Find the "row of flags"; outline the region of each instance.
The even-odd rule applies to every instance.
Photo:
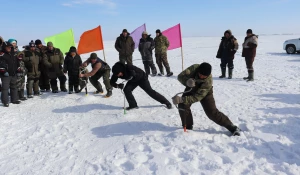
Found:
[[[83,54],[92,52],[100,50],[103,50],[104,59],[105,61],[104,47],[101,26],[99,26],[95,28],[90,30],[85,31],[80,37],[80,38],[77,49],[78,54]],[[73,29],[70,29],[66,31],[49,37],[48,37],[44,39],[45,43],[46,43],[50,41],[53,43],[56,48],[58,48],[64,53],[68,52],[70,47],[75,45],[75,43]],[[163,35],[167,37],[170,43],[168,50],[176,49],[177,48],[181,48],[181,53],[182,51],[182,45],[181,28],[180,24],[178,24],[162,32]],[[137,48],[139,44],[139,41],[142,35],[143,31],[146,31],[146,24],[142,25],[131,32],[130,35],[133,39],[135,43],[135,48]],[[182,56],[183,58],[183,53]]]

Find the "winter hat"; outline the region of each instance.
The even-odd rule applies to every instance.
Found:
[[[161,33],[160,29],[158,29],[157,28],[156,33]]]
[[[119,62],[117,62],[112,68],[112,70],[113,74],[117,75],[118,74],[121,72],[124,73],[125,71],[125,65],[123,63]]]
[[[141,34],[144,35],[148,35],[148,33],[149,32],[145,31]]]
[[[49,47],[53,47],[53,43],[52,42],[48,42],[47,45]]]
[[[253,34],[252,29],[248,29],[246,33],[249,34]]]
[[[2,49],[5,49],[7,47],[13,47],[12,44],[6,41],[7,42],[3,42],[2,45]]]
[[[209,76],[211,73],[212,68],[210,64],[205,62],[201,64],[200,65],[198,68],[198,72],[203,75],[205,76]]]
[[[123,29],[122,33],[126,33],[124,32],[128,33],[127,29]]]
[[[90,58],[91,59],[97,59],[98,57],[96,53],[91,53]]]
[[[69,50],[70,54],[72,52],[77,52],[76,48],[73,46],[71,46]]]
[[[15,43],[17,44],[17,40],[13,39],[9,39],[8,42],[12,44]]]
[[[32,39],[30,43],[29,42],[29,47],[35,47],[35,44]]]
[[[39,45],[42,44],[41,40],[37,39],[36,41],[35,39],[35,45]]]
[[[229,35],[232,35],[232,31],[229,29],[225,31],[224,34],[224,36],[227,32]]]

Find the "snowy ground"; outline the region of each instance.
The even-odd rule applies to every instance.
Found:
[[[123,96],[120,90],[114,89],[112,98],[106,99],[99,95],[69,94],[65,93],[54,94],[50,93],[28,100],[20,105],[12,105],[8,108],[0,108],[0,174],[97,174],[157,174],[161,175],[198,174],[299,174],[300,168],[300,95],[299,91],[300,61],[300,55],[287,55],[282,49],[283,40],[300,37],[298,36],[261,36],[255,62],[255,81],[249,84],[241,79],[247,74],[244,60],[241,56],[241,47],[236,55],[234,72],[232,80],[219,80],[220,68],[220,60],[215,58],[220,37],[188,38],[183,40],[184,48],[185,68],[193,63],[209,62],[213,65],[214,91],[217,106],[223,112],[228,115],[233,122],[241,127],[244,132],[242,137],[229,137],[229,132],[213,123],[206,117],[200,103],[194,104],[192,109],[195,123],[195,130],[184,133],[180,126],[180,118],[176,109],[168,110],[149,97],[138,87],[134,92],[140,109],[123,114]],[[175,76],[170,78],[162,77],[151,77],[150,80],[154,89],[162,93],[169,99],[185,88],[175,79],[181,70],[180,48],[169,52],[169,61]],[[105,42],[107,62],[111,65],[116,62],[118,56],[113,46],[114,42]],[[136,60],[134,64],[143,69],[142,60]],[[133,59],[141,59],[136,50]],[[94,91],[93,87],[89,84],[88,91]],[[238,37],[239,43],[242,43],[243,37]],[[82,55],[85,60],[88,55]],[[101,57],[103,52],[98,52]]]

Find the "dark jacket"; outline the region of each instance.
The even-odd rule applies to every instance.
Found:
[[[231,31],[225,31],[230,33],[230,38],[222,37],[221,42],[219,46],[219,47],[216,58],[230,59],[234,59],[234,56],[236,52],[238,49],[238,44],[237,40],[231,33]]]
[[[47,49],[45,53],[44,64],[47,68],[47,72],[50,79],[55,79],[60,76],[64,76],[63,70],[64,58],[64,57],[61,51],[57,48],[53,48],[53,50],[51,50]]]
[[[36,51],[31,52],[33,51],[26,50],[25,52],[24,50],[24,56],[23,60],[26,68],[28,72],[27,74],[27,78],[29,79],[33,79],[41,77],[40,76],[40,61],[42,57],[41,53],[40,53]]]
[[[4,48],[2,53],[1,51],[0,54],[0,66],[5,68],[9,75],[10,76],[16,76],[18,69],[20,66],[19,62],[16,56],[14,56],[10,53],[7,53]]]
[[[44,55],[47,49],[47,47],[46,46],[42,46],[42,48],[41,49],[37,47],[36,46],[36,51],[40,53],[41,54],[40,61],[40,66],[39,64],[41,72],[47,71],[45,70],[47,69],[44,63]]]
[[[115,46],[115,48],[119,53],[120,56],[132,56],[133,53],[135,48],[135,44],[132,37],[131,37],[129,33],[128,33],[127,37],[124,37],[123,34],[119,34],[121,35],[116,39]]]
[[[127,82],[137,82],[147,80],[148,78],[147,74],[141,69],[135,66],[126,64],[126,65],[119,62],[117,62],[112,68],[113,75],[112,76],[110,82],[111,85],[116,88],[117,86],[116,81],[117,83],[118,78],[128,80],[130,81]],[[115,66],[116,68],[117,66],[121,66],[122,68],[123,77],[119,77],[117,76],[120,71],[115,70]],[[130,78],[132,77],[132,79]]]
[[[254,58],[256,55],[256,50],[258,43],[258,36],[254,34],[250,35],[252,36],[246,37],[245,38],[243,45],[242,57],[250,58]]]
[[[148,37],[146,39],[142,38],[140,39],[139,46],[139,51],[141,54],[143,62],[144,61],[152,61],[153,59],[152,54],[152,50],[153,50],[155,46],[153,38],[152,39],[150,35],[148,35]]]
[[[80,56],[81,55],[76,54],[74,58],[68,53],[65,58],[64,63],[63,69],[64,73],[66,73],[68,72],[69,77],[70,76],[79,76],[79,68],[82,64],[82,60]]]

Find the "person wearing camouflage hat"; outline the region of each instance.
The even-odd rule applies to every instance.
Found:
[[[80,78],[89,77],[91,77],[89,79],[91,83],[96,89],[97,91],[94,93],[96,94],[100,93],[101,94],[103,93],[103,89],[102,86],[98,80],[102,77],[103,77],[103,82],[106,88],[107,92],[106,96],[107,98],[111,96],[112,96],[112,87],[110,83],[110,71],[111,69],[109,65],[98,57],[96,53],[92,53],[88,59],[82,64],[83,67],[87,67],[90,63],[92,67],[92,71],[88,73],[82,74],[79,75]]]
[[[52,89],[52,93],[58,93],[58,89],[57,80],[58,78],[60,82],[60,88],[62,92],[67,92],[66,86],[65,84],[67,79],[63,72],[64,57],[63,54],[59,48],[56,48],[54,47],[52,42],[48,42],[47,44],[47,48],[45,52],[44,64],[47,68],[47,73],[49,77],[50,81],[51,89]]]
[[[200,102],[205,112],[209,119],[213,121],[217,124],[226,128],[234,135],[240,135],[240,129],[232,123],[228,117],[217,109],[214,98],[213,93],[213,88],[212,83],[213,81],[211,73],[211,65],[208,63],[204,63],[200,64],[196,64],[192,65],[183,71],[178,75],[178,80],[181,84],[185,86],[185,93],[181,96],[177,95],[172,98],[174,105],[178,105],[180,117],[182,122],[182,126],[189,130],[192,130],[194,125],[191,107],[192,103]]]
[[[164,71],[163,64],[166,70],[167,76],[169,77],[173,75],[173,72],[171,72],[170,67],[168,61],[167,54],[167,50],[170,44],[168,38],[162,34],[160,30],[158,28],[156,31],[156,36],[154,40],[155,44],[155,52],[156,62],[159,68],[160,72],[158,75],[160,76],[164,75]]]
[[[130,35],[130,33],[128,33],[127,29],[124,29],[120,35],[116,40],[115,44],[115,48],[119,53],[119,59],[122,63],[126,64],[125,63],[132,65],[133,64],[132,59],[132,55],[134,51],[135,47],[135,44],[133,39]]]

